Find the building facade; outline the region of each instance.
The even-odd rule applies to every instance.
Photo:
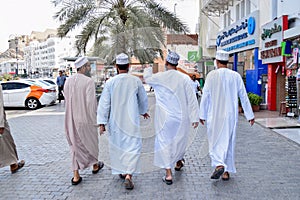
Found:
[[[76,49],[74,45],[75,38],[67,37],[62,39],[55,35],[50,36],[44,41],[38,42],[40,41],[35,40],[29,43],[29,45],[24,48],[24,54],[25,66],[28,70],[30,76],[37,77],[52,76],[54,71],[55,73],[59,69],[66,70],[67,64],[63,58],[77,55],[76,54]]]

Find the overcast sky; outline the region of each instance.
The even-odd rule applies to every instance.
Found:
[[[51,4],[51,0],[0,0],[0,40],[0,52],[3,52],[8,49],[8,42],[9,38],[15,35],[29,35],[33,31],[43,31],[49,28],[57,28],[59,24],[52,18],[55,12],[54,6]],[[174,12],[175,7],[176,15],[179,17],[189,26],[191,33],[195,33],[195,29],[198,18],[198,0],[161,0],[162,4],[167,7],[170,11]]]

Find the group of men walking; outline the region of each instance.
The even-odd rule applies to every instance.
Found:
[[[247,119],[253,126],[254,116],[247,95],[244,84],[239,74],[227,68],[229,53],[222,51],[216,51],[216,69],[208,74],[203,90],[200,108],[195,93],[195,89],[189,76],[176,70],[180,56],[175,52],[169,51],[165,63],[166,71],[152,74],[152,67],[144,68],[144,79],[155,91],[156,103],[154,121],[155,130],[154,165],[165,170],[165,174],[161,180],[170,186],[173,182],[172,168],[179,172],[185,163],[184,158],[191,128],[197,128],[200,122],[203,126],[206,120],[209,145],[209,152],[214,170],[211,176],[212,179],[218,179],[222,176],[223,181],[230,178],[229,173],[235,173],[234,158],[235,136],[238,114],[238,99],[239,97]],[[148,108],[148,97],[140,79],[128,73],[130,65],[129,57],[122,53],[116,56],[116,68],[118,74],[107,81],[97,105],[94,81],[90,77],[90,63],[86,57],[80,57],[74,62],[78,72],[67,79],[64,86],[65,110],[65,129],[67,140],[71,150],[73,177],[71,181],[72,185],[77,185],[83,181],[78,171],[93,166],[92,173],[96,174],[105,164],[98,160],[99,156],[98,141],[99,143],[98,130],[101,135],[106,133],[109,139],[109,150],[112,172],[122,178],[126,189],[134,189],[132,177],[139,172],[139,166],[142,144],[140,125],[141,116],[145,119],[149,119]],[[17,163],[17,156],[5,163],[19,166],[17,170],[25,164]],[[1,131],[1,122],[0,125],[0,136],[6,136]],[[0,144],[3,145],[3,139],[0,138]],[[1,158],[0,167],[4,165]],[[1,157],[4,152],[0,152]]]
[[[152,74],[152,67],[144,68],[144,80],[155,90],[156,103],[154,121],[155,130],[154,165],[166,170],[162,180],[169,185],[173,184],[172,167],[179,172],[184,165],[184,155],[186,151],[190,128],[197,128],[199,123],[207,122],[209,145],[209,151],[212,161],[212,165],[215,169],[211,177],[213,179],[218,179],[222,176],[223,180],[229,180],[229,173],[235,173],[234,158],[235,134],[238,116],[238,97],[240,98],[246,117],[252,125],[254,121],[254,117],[243,82],[239,74],[226,68],[229,57],[228,52],[218,51],[216,57],[218,69],[209,74],[204,86],[200,109],[192,82],[189,76],[176,70],[180,56],[175,52],[169,51],[165,63],[166,71]],[[74,176],[71,181],[74,186],[78,184],[83,180],[77,171],[93,165],[93,173],[97,173],[104,165],[103,162],[98,161],[98,142],[97,127],[101,135],[107,133],[109,140],[109,150],[112,172],[122,178],[126,189],[134,189],[132,177],[139,172],[139,166],[142,144],[140,125],[141,116],[145,119],[149,119],[148,108],[148,100],[146,92],[140,79],[128,73],[130,65],[129,58],[126,54],[122,53],[116,56],[116,63],[117,75],[111,78],[106,82],[97,107],[94,83],[89,77],[90,63],[85,57],[78,58],[75,63],[77,70],[76,74],[67,79],[64,89],[66,107],[65,124],[67,137],[72,153],[72,168],[74,172]]]

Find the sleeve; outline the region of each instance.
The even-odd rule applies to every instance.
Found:
[[[149,68],[145,68],[144,71],[144,75],[143,75],[145,82],[151,86],[155,89],[155,87],[153,86],[158,85],[156,84],[160,82],[159,76],[156,75],[158,74],[153,75],[153,72],[152,67],[147,67]]]
[[[238,96],[240,99],[242,105],[243,111],[244,109],[244,114],[247,120],[250,120],[254,118],[254,114],[249,100],[248,97],[244,84],[242,79],[239,74],[238,81]]]
[[[98,104],[97,113],[97,124],[107,124],[108,122],[111,106],[111,102],[109,86],[110,85],[109,82],[106,82],[106,83],[103,90]]]
[[[209,74],[204,85],[202,92],[201,102],[200,105],[200,119],[207,120],[208,111],[210,106],[211,98],[211,96],[209,88],[210,79],[209,76],[210,78]]]
[[[57,76],[56,80],[56,84],[59,85],[59,78]]]
[[[3,96],[2,87],[0,84],[0,126],[1,128],[5,127],[5,122],[4,111],[5,113],[4,109],[4,105]]]
[[[139,79],[138,90],[138,100],[139,110],[139,114],[145,114],[147,112],[148,108],[148,99],[147,94],[141,81]]]

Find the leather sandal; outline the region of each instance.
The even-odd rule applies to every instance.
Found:
[[[162,177],[163,183],[164,181],[167,185],[171,185],[173,183],[172,179],[170,180],[166,179],[166,176],[164,176]]]
[[[126,174],[119,174],[119,178],[124,179],[126,178]]]
[[[81,183],[82,179],[82,177],[79,177],[78,181],[75,182],[74,180],[74,176],[71,180],[72,185],[79,185],[77,184]]]
[[[96,164],[98,165],[98,169],[94,170],[92,170],[93,175],[94,174],[97,174],[99,171],[100,170],[104,167],[104,163],[100,161]]]
[[[180,171],[183,166],[184,166],[185,160],[183,159],[178,161],[177,161],[176,165],[174,169],[176,170],[174,171]]]
[[[125,180],[124,184],[126,189],[128,190],[132,190],[134,187],[134,185],[131,179],[125,179]]]
[[[11,173],[14,174],[15,173],[25,165],[25,161],[23,160],[21,160],[21,161],[15,164],[12,164],[18,166],[14,169],[11,169]]]
[[[230,177],[229,172],[225,171],[227,172],[224,172],[222,176],[222,180],[227,181],[231,178]]]
[[[220,177],[224,172],[224,166],[217,166],[214,171],[212,175],[211,174],[211,179],[219,179]]]

